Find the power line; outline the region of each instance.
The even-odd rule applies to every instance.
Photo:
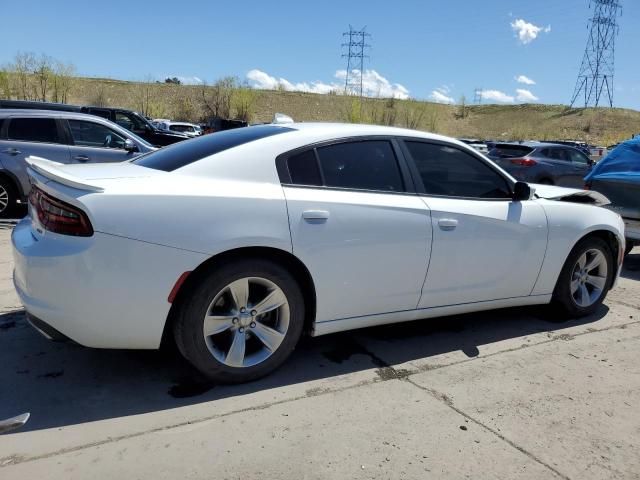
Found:
[[[602,94],[606,94],[606,100],[611,108],[613,104],[613,89],[615,46],[615,39],[619,30],[617,18],[622,7],[618,0],[590,0],[589,7],[594,6],[594,13],[589,22],[589,34],[582,62],[571,102],[572,108],[580,97],[580,103],[584,98],[584,106],[599,106]]]
[[[349,31],[343,33],[343,38],[348,39],[348,42],[342,43],[342,48],[347,47],[346,53],[342,54],[343,58],[347,57],[347,66],[345,80],[345,94],[359,94],[361,98],[363,95],[363,85],[364,59],[370,57],[364,52],[372,46],[366,43],[366,38],[372,36],[366,30],[366,26],[359,30],[356,30],[349,24]]]

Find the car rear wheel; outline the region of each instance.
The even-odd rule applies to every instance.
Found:
[[[596,311],[603,301],[611,284],[614,273],[614,266],[613,255],[609,246],[602,239],[595,237],[590,237],[580,241],[571,252],[566,261],[561,272],[553,294],[552,305],[558,308],[560,312],[573,318],[588,315]]]
[[[174,336],[179,350],[186,359],[211,380],[227,383],[238,383],[253,380],[268,374],[282,364],[294,349],[301,335],[304,322],[304,301],[300,288],[292,275],[285,269],[270,261],[255,259],[227,264],[202,277],[185,298],[174,326]]]
[[[0,177],[0,218],[8,218],[15,214],[17,207],[18,193],[13,183],[8,179]]]

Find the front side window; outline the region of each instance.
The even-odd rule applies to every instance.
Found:
[[[9,140],[14,140],[53,143],[59,143],[57,128],[55,119],[51,118],[11,118],[7,135]]]
[[[78,120],[69,120],[69,124],[73,140],[76,146],[98,147],[107,148],[124,149],[126,138],[107,127],[97,123]]]
[[[512,198],[511,190],[506,180],[497,172],[479,159],[455,147],[415,141],[405,141],[407,146],[414,161],[425,189],[425,193],[432,195],[471,198],[499,199]]]
[[[325,186],[343,188],[400,192],[405,191],[397,160],[390,142],[385,140],[368,140],[364,141],[341,143],[318,148],[317,152]]]

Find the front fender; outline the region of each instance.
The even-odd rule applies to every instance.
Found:
[[[545,210],[548,220],[549,229],[547,249],[541,270],[531,295],[552,294],[559,275],[570,252],[580,240],[591,233],[603,231],[614,235],[618,243],[617,248],[619,252],[623,251],[625,242],[624,237],[624,224],[620,216],[604,208],[590,205],[567,202],[551,201],[542,199],[538,200]],[[621,264],[621,258],[619,254],[615,260],[617,265],[616,278],[619,273]]]

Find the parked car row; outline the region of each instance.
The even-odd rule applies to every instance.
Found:
[[[177,131],[163,130],[156,127],[145,117],[136,112],[119,108],[115,108],[91,106],[80,106],[56,103],[9,100],[0,100],[0,109],[28,109],[62,111],[88,114],[98,116],[109,120],[134,133],[154,146],[160,147],[168,145],[191,138],[190,136]]]
[[[24,109],[0,109],[0,216],[10,216],[15,212],[18,201],[25,201],[30,191],[30,184],[28,179],[26,158],[30,156],[42,157],[48,160],[65,164],[86,163],[121,162],[152,151],[156,148],[129,130],[101,117],[79,113],[60,111]]]

